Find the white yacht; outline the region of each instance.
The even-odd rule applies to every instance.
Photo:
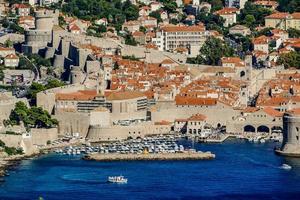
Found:
[[[291,170],[292,168],[290,165],[286,164],[281,164],[283,165],[279,168],[287,170]]]
[[[108,182],[111,183],[127,183],[127,179],[125,178],[123,177],[125,176],[111,176],[113,177],[108,177]]]

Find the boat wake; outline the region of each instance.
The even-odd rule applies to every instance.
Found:
[[[277,169],[282,167],[280,166],[278,166],[266,163],[260,162],[254,159],[247,157],[245,157],[245,159],[252,163],[252,164],[263,167],[272,168]]]
[[[64,175],[60,177],[63,181],[74,182],[78,183],[93,184],[103,184],[107,183],[104,181],[100,181],[93,178],[96,177],[92,174],[71,174],[67,175]],[[93,179],[89,178],[90,177],[91,177],[92,175]]]

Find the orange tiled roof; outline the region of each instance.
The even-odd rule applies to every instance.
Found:
[[[122,100],[133,99],[142,97],[146,97],[143,93],[136,91],[119,91],[115,92],[112,92],[105,98],[110,101],[115,100]]]
[[[227,15],[234,14],[239,11],[237,8],[231,7],[226,7],[222,9],[215,12],[214,13],[214,14],[221,15]]]
[[[253,44],[268,44],[269,40],[269,38],[267,36],[263,35],[261,36],[260,36],[256,38],[255,37],[252,41]]]
[[[57,93],[55,96],[57,101],[58,100],[67,100],[84,101],[91,100],[95,98],[97,94],[97,91],[95,90],[78,90],[80,91],[69,93]]]
[[[235,64],[235,67],[244,67],[245,65],[243,61],[238,57],[225,57],[221,58],[222,63],[231,63]]]
[[[248,113],[252,113],[258,111],[259,109],[255,107],[247,107],[241,112]]]
[[[265,107],[263,110],[265,113],[273,117],[282,117],[283,115],[284,114],[280,112],[271,107]]]
[[[265,17],[267,19],[283,19],[287,18],[300,19],[300,12],[296,12],[291,14],[284,12],[277,12]]]
[[[188,117],[188,121],[204,121],[207,117],[205,115],[201,114],[194,114],[196,115],[192,115],[189,119]]]
[[[10,54],[6,56],[5,59],[18,59],[18,56],[14,54]]]
[[[168,32],[200,32],[205,31],[205,27],[202,25],[186,26],[173,26],[167,25],[169,26],[165,26],[161,28],[163,31]]]
[[[216,105],[217,103],[218,102],[214,99],[208,98],[200,98],[188,97],[176,96],[175,99],[176,105]]]

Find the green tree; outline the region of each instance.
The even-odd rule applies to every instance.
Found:
[[[217,38],[213,37],[209,37],[206,41],[205,43],[200,50],[200,55],[193,59],[189,59],[190,64],[191,63],[198,64],[217,65],[219,64],[222,57],[234,56],[233,55],[234,50],[221,40]]]
[[[31,105],[35,105],[36,101],[36,97],[37,93],[38,93],[45,90],[53,88],[60,87],[66,84],[57,79],[49,79],[46,85],[43,85],[39,83],[35,82],[33,82],[29,88],[27,96],[31,101]]]
[[[248,14],[247,16],[246,14],[244,21],[245,25],[249,27],[249,28],[253,28],[253,27],[255,23],[255,17],[252,15]]]
[[[161,16],[159,11],[154,11],[150,13],[149,16],[157,19],[158,23],[161,22],[162,22]]]
[[[125,20],[129,21],[130,20],[136,20],[138,17],[138,12],[139,10],[137,6],[133,4],[129,1],[122,2],[121,0],[70,0],[62,6],[62,11],[67,14],[75,16],[81,19],[90,20],[100,19],[104,17],[108,19],[109,23],[117,29],[115,30],[120,30]]]
[[[5,144],[1,139],[0,141],[0,147],[4,147],[5,145]]]
[[[196,19],[203,23],[206,26],[207,30],[215,30],[221,33],[222,33],[226,32],[225,27],[224,28],[223,23],[226,21],[223,18],[218,15],[216,15],[209,13],[204,12],[200,12],[200,14],[196,16]]]
[[[136,40],[135,40],[131,34],[127,34],[125,37],[125,44],[133,46],[136,46],[137,44]]]
[[[248,0],[245,4],[245,6],[243,10],[242,8],[240,15],[238,15],[238,21],[241,23],[246,24],[247,22],[246,16],[251,16],[253,16],[255,20],[252,24],[251,27],[256,27],[260,25],[264,25],[264,18],[272,13],[272,12],[270,9],[264,8],[260,6],[256,5],[249,1]],[[248,17],[248,20],[252,20],[252,17],[251,18],[251,19]]]
[[[254,34],[256,38],[257,37],[264,35],[267,36],[271,36],[272,35],[271,30],[272,30],[274,29],[270,27],[266,27],[268,28],[265,28],[259,31]]]
[[[277,9],[282,12],[290,12],[288,13],[300,12],[300,1],[298,0],[278,0],[279,5]]]
[[[46,87],[43,85],[39,83],[35,82],[33,82],[29,88],[28,95],[27,93],[27,98],[31,99],[32,103],[35,103],[36,99],[36,97],[37,93],[38,93],[42,91],[46,90]]]
[[[295,28],[290,28],[287,30],[290,38],[300,38],[300,30],[294,29]]]
[[[13,42],[9,39],[7,40],[6,40],[4,44],[6,48],[7,47],[12,48],[13,46]]]
[[[146,33],[147,29],[143,26],[140,26],[139,31],[144,32],[142,33]]]
[[[279,64],[283,64],[285,68],[290,68],[294,67],[298,69],[300,68],[300,53],[298,52],[292,52],[288,53],[280,55],[280,56],[277,62]]]
[[[39,128],[48,128],[56,126],[58,122],[56,119],[52,119],[50,114],[45,110],[44,110],[40,107],[36,107],[34,106],[30,108],[27,107],[25,103],[21,102],[17,102],[9,117],[9,123],[12,125],[20,124],[21,120],[23,122],[26,128],[34,127]]]

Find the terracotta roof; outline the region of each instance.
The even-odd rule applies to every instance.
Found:
[[[286,112],[294,115],[300,115],[300,108],[295,108]]]
[[[279,111],[274,109],[271,107],[265,107],[263,110],[265,113],[273,117],[282,117],[283,115],[283,113],[279,112]]]
[[[18,59],[18,56],[14,54],[10,54],[6,56],[5,59]]]
[[[0,51],[14,51],[15,49],[14,48],[0,47]]]
[[[257,0],[259,1],[255,1],[254,4],[258,5],[267,6],[272,6],[277,7],[278,5],[279,4],[275,1],[265,0]]]
[[[205,27],[201,25],[187,26],[175,26],[167,25],[169,26],[165,26],[160,29],[166,32],[200,32],[205,31]]]
[[[231,7],[227,7],[225,8],[224,8],[215,12],[214,13],[214,14],[221,15],[227,15],[234,14],[239,11],[237,8]]]
[[[158,125],[168,125],[172,124],[172,123],[168,121],[163,120],[159,122],[156,122],[153,124]]]
[[[161,64],[167,64],[165,65],[170,64],[174,64],[175,62],[170,59],[166,59],[162,61]]]
[[[251,113],[255,112],[259,110],[259,108],[253,107],[247,107],[241,112],[246,113]]]
[[[106,99],[110,101],[117,100],[122,100],[133,99],[137,98],[146,97],[145,94],[142,93],[137,91],[120,91],[116,92],[113,92],[109,94],[106,98]]]
[[[255,37],[252,41],[253,44],[268,44],[269,40],[269,38],[267,36],[263,35],[261,36],[260,36],[256,38]]]
[[[71,31],[80,31],[81,29],[75,24],[73,25],[68,29]]]
[[[132,36],[135,37],[145,36],[146,35],[142,32],[140,31],[136,31],[132,33]]]
[[[283,19],[287,18],[300,19],[300,12],[296,12],[291,14],[283,12],[277,12],[265,17],[267,19]]]
[[[80,91],[69,93],[57,93],[55,96],[57,101],[58,100],[71,100],[84,101],[91,100],[95,98],[97,94],[97,91],[95,90],[78,90]]]
[[[176,105],[215,105],[217,104],[217,100],[216,99],[206,98],[202,98],[188,97],[176,96],[175,99]]]
[[[196,115],[192,115],[189,119],[188,117],[188,121],[204,121],[207,117],[205,115],[201,114],[194,114]]]
[[[30,8],[30,5],[24,4],[15,4],[11,7],[18,9],[23,8]]]
[[[245,65],[243,61],[238,57],[225,57],[221,58],[222,63],[231,63],[235,64],[235,67],[244,67]]]
[[[187,122],[189,120],[185,119],[175,119],[175,122]]]

